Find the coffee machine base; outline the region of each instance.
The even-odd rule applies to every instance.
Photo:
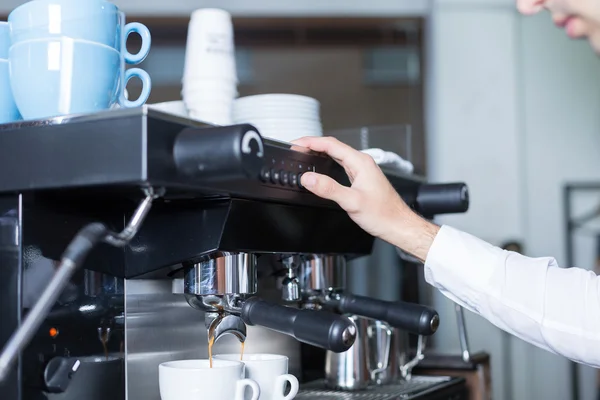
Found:
[[[302,400],[387,400],[466,400],[468,396],[465,380],[461,378],[413,376],[411,380],[380,386],[374,386],[364,390],[354,392],[342,391],[327,389],[324,380],[315,381],[302,385],[301,389],[295,399]]]

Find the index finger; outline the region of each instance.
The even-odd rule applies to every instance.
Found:
[[[341,165],[349,170],[354,174],[360,170],[363,158],[362,157],[364,154],[332,137],[305,137],[292,141],[292,144],[308,148],[316,152],[324,153],[328,155]]]

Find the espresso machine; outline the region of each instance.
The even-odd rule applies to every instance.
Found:
[[[341,286],[332,285],[334,268],[343,276],[345,260],[370,254],[375,239],[363,231],[334,203],[318,198],[302,187],[300,177],[309,170],[324,174],[343,184],[350,184],[343,168],[327,156],[265,138],[251,125],[214,127],[143,107],[0,126],[0,266],[0,348],[0,392],[9,400],[104,398],[158,400],[158,364],[169,360],[208,357],[208,338],[228,351],[239,351],[240,342],[250,351],[286,354],[290,360],[290,372],[302,378],[301,348],[320,348],[332,354],[343,354],[353,347],[359,331],[347,313],[387,322],[392,326],[425,336],[434,334],[440,321],[435,310],[416,304],[383,302],[346,293]],[[465,212],[469,206],[465,184],[429,184],[421,177],[384,170],[390,182],[407,203],[424,216]],[[465,382],[451,379],[418,384],[422,393],[438,393],[440,399],[459,399]],[[311,281],[309,274],[331,260],[330,281]]]

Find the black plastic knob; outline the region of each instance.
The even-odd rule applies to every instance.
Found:
[[[205,181],[209,181],[213,179],[228,180],[259,177],[264,158],[264,143],[257,129],[249,124],[228,126],[201,128],[188,127],[182,130],[176,138],[173,150],[174,162],[178,171],[186,176]]]
[[[469,194],[467,185],[463,183],[451,183],[449,184],[424,184],[419,187],[416,200],[416,208],[418,212],[427,217],[432,217],[440,214],[463,213],[467,211],[469,207]]]
[[[388,323],[392,326],[413,333],[426,336],[434,334],[439,326],[439,315],[435,310],[429,307],[418,304],[403,302],[393,302],[380,300],[367,297],[350,295],[342,295],[335,305],[339,312],[349,314],[353,314],[372,319],[384,321]]]
[[[270,303],[263,301],[259,298],[254,297],[247,300],[242,307],[241,319],[248,325],[258,325],[285,334],[292,336],[301,342],[326,349],[336,353],[344,352],[350,349],[356,338],[356,326],[347,317],[324,311],[302,310]]]

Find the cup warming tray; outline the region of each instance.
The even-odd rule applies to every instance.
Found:
[[[325,382],[321,380],[312,382],[302,385],[298,395],[294,398],[297,400],[415,400],[419,399],[436,400],[458,400],[467,399],[466,394],[466,390],[463,378],[414,376],[411,380],[400,382],[379,387],[373,386],[361,391],[337,391],[326,388]]]

